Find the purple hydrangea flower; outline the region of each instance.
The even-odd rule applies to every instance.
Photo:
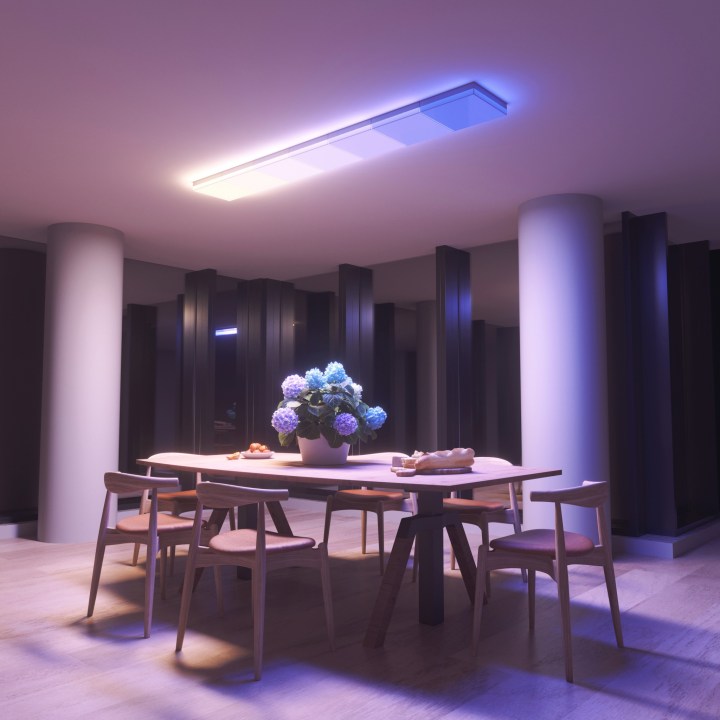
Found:
[[[296,413],[290,408],[278,408],[273,414],[271,420],[271,425],[277,432],[286,434],[295,430],[299,422],[299,419]]]
[[[317,390],[323,387],[325,380],[324,374],[317,368],[312,368],[305,373],[305,380],[309,389],[312,390]]]
[[[351,436],[358,428],[358,423],[355,417],[349,413],[341,413],[335,418],[333,426],[340,436]]]
[[[366,421],[371,430],[377,430],[382,426],[387,419],[387,414],[381,407],[377,406],[368,409],[365,416]]]
[[[305,378],[295,374],[287,377],[283,382],[281,386],[285,399],[292,399],[297,397],[308,389],[308,385]]]
[[[342,364],[338,362],[330,362],[327,366],[324,375],[325,381],[329,384],[338,384],[343,382],[347,376],[344,368]]]

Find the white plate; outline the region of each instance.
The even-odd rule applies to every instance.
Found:
[[[267,459],[272,457],[274,453],[272,451],[264,452],[260,452],[242,451],[241,454],[244,458],[249,459]]]

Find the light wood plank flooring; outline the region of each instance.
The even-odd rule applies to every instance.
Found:
[[[471,612],[458,572],[446,571],[446,622],[437,628],[417,625],[415,588],[408,576],[383,650],[367,650],[360,644],[379,581],[376,556],[359,554],[359,514],[340,511],[334,514],[330,543],[337,630],[337,651],[329,651],[324,628],[319,578],[310,569],[288,569],[269,576],[264,679],[252,681],[249,583],[238,581],[230,568],[225,577],[225,617],[217,617],[211,573],[206,573],[196,593],[183,652],[174,653],[179,584],[185,559],[179,558],[167,602],[157,598],[152,637],[142,640],[143,567],[130,567],[130,546],[109,547],[94,618],[85,619],[94,544],[50,545],[22,539],[0,540],[0,704],[3,718],[151,718],[181,720],[228,718],[283,720],[328,718],[461,719],[469,718],[594,720],[606,718],[716,720],[720,715],[720,539],[676,560],[618,557],[616,564],[626,650],[616,648],[600,569],[586,568],[571,573],[576,684],[565,683],[554,583],[539,576],[537,630],[531,637],[527,629],[525,588],[517,572],[496,573],[491,600],[484,611],[482,648],[476,660],[469,652]],[[321,537],[324,505],[316,501],[293,499],[286,505],[295,533]],[[401,513],[387,515],[387,541],[389,545]],[[477,546],[478,534],[471,528],[471,545]]]

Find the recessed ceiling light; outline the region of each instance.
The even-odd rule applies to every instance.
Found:
[[[507,104],[474,81],[462,86],[279,151],[194,181],[192,185],[195,191],[229,201],[268,190],[285,184],[411,145],[507,115]]]

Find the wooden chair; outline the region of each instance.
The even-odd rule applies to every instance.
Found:
[[[358,489],[339,490],[327,498],[323,543],[327,545],[329,536],[332,512],[336,510],[361,510],[361,548],[362,554],[366,554],[367,548],[367,512],[373,512],[377,516],[380,575],[384,573],[385,564],[384,559],[384,513],[393,510],[413,513],[417,512],[415,496],[404,492],[379,489],[362,488]]]
[[[196,510],[197,497],[195,488],[187,490],[177,490],[158,494],[158,511],[167,512],[178,517]],[[140,497],[139,514],[148,513],[150,504],[149,491],[145,490]],[[163,456],[171,456],[176,459],[181,453],[158,453],[151,456],[149,460],[162,460]],[[171,546],[170,553],[169,574],[173,573],[175,554],[175,546]],[[132,565],[134,566],[138,563],[140,545],[136,544],[133,552]],[[235,529],[235,513],[231,510],[229,517],[231,529]],[[196,487],[202,480],[202,474],[198,472],[195,476]],[[146,475],[152,476],[152,467],[148,467]]]
[[[555,504],[555,530],[534,529],[495,539],[488,545],[481,545],[478,552],[477,574],[473,629],[473,652],[477,653],[479,642],[483,603],[483,589],[486,572],[501,568],[516,567],[528,569],[529,624],[530,630],[534,630],[535,610],[535,575],[537,571],[546,573],[557,582],[563,634],[566,676],[567,682],[573,682],[572,652],[568,566],[574,564],[603,566],[617,646],[623,648],[622,630],[611,550],[611,538],[605,512],[608,495],[607,482],[585,482],[580,486],[556,490],[536,491],[530,494],[531,501],[551,502]],[[596,509],[599,544],[581,534],[564,531],[561,504],[572,505]]]
[[[125,543],[145,544],[148,549],[146,571],[144,623],[144,636],[149,638],[151,627],[157,553],[162,552],[160,569],[162,598],[165,594],[167,547],[190,543],[193,525],[192,520],[158,512],[158,489],[177,487],[178,478],[157,478],[110,471],[103,477],[107,491],[101,518],[92,577],[87,617],[93,615],[106,546]],[[122,519],[113,527],[108,525],[113,495],[141,492],[148,489],[150,496],[150,506],[148,512]]]
[[[265,603],[266,573],[276,569],[295,566],[315,567],[320,570],[327,628],[331,649],[334,649],[334,623],[328,558],[326,545],[322,543],[316,547],[312,538],[283,535],[265,530],[265,502],[288,500],[288,490],[256,489],[205,481],[197,487],[198,498],[193,535],[187,562],[181,603],[176,652],[182,649],[192,595],[196,568],[214,567],[216,591],[219,606],[222,610],[220,566],[231,565],[249,568],[252,572],[252,604],[254,643],[254,671],[256,680],[260,679],[262,670]],[[252,504],[257,504],[257,529],[238,529],[212,536],[206,546],[201,545],[202,513],[205,508],[216,510],[230,509]]]
[[[454,492],[442,502],[444,510],[451,510],[457,513],[463,523],[475,525],[481,529],[483,544],[487,545],[489,541],[489,530],[488,526],[491,522],[512,524],[515,533],[521,532],[521,525],[517,489],[514,483],[508,483],[509,506],[503,502],[478,499],[457,498]],[[506,460],[495,457],[483,457],[477,459],[489,464],[508,466],[512,464]],[[451,547],[450,554],[451,570],[456,568],[454,552]],[[526,570],[522,571],[523,580],[527,581]]]

